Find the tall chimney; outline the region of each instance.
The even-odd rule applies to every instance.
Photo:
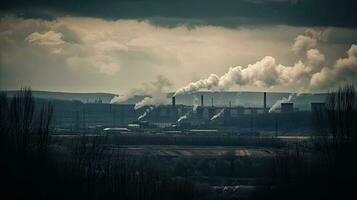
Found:
[[[213,96],[211,99],[211,103],[212,107],[214,107],[213,100]]]
[[[174,108],[176,103],[175,100],[175,96],[173,96],[172,99],[172,105]]]
[[[266,92],[264,92],[264,111],[268,110],[267,109],[266,96]]]
[[[203,100],[203,95],[201,95],[201,107],[205,106],[204,105]]]

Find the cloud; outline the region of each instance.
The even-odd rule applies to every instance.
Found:
[[[87,67],[89,66],[95,69],[97,69],[97,72],[110,76],[110,75],[114,75],[118,72],[120,68],[120,64],[113,58],[109,55],[106,55],[99,51],[92,54],[85,55],[84,57],[77,56],[77,55],[67,58],[67,64],[72,67],[77,68]]]
[[[128,92],[132,88],[142,88],[141,82],[149,82],[161,74],[172,82],[174,88],[197,81],[202,77],[212,77],[189,87],[196,88],[218,90],[226,88],[258,91],[263,87],[273,91],[284,91],[295,90],[303,86],[307,87],[310,83],[309,78],[312,72],[317,72],[321,68],[333,66],[333,61],[343,53],[345,48],[354,40],[352,36],[356,31],[348,30],[351,37],[336,41],[336,43],[324,42],[317,50],[326,57],[324,62],[319,54],[313,51],[294,55],[290,50],[292,40],[299,34],[317,38],[324,38],[318,34],[305,31],[306,27],[274,26],[265,26],[230,28],[203,25],[194,27],[183,25],[171,27],[156,26],[145,20],[105,20],[93,18],[69,17],[60,17],[55,20],[31,19],[25,19],[14,17],[5,17],[0,19],[0,42],[1,88],[8,89],[15,89],[24,85],[30,85],[35,89],[82,91],[100,91],[113,92],[121,94]],[[343,35],[347,30],[332,28],[328,37],[334,38],[334,34]],[[231,66],[233,70],[221,80],[216,81],[228,72]],[[239,80],[240,84],[236,84],[234,76],[242,76]],[[285,33],[282,37],[281,32]]]
[[[132,1],[124,0],[103,0],[99,3],[95,1],[86,1],[84,6],[82,1],[73,1],[69,0],[55,1],[43,1],[35,0],[31,1],[19,0],[14,1],[0,1],[0,14],[5,15],[15,15],[27,18],[33,18],[54,19],[64,16],[73,16],[103,18],[112,20],[123,19],[130,19],[143,20],[157,16],[168,19],[181,19],[179,20],[166,20],[166,25],[176,26],[185,23],[191,23],[200,25],[209,25],[229,27],[238,27],[244,25],[274,25],[283,24],[295,26],[326,26],[349,27],[357,27],[356,19],[357,15],[355,11],[357,4],[355,0],[326,0],[322,1],[300,0],[294,0],[290,1],[286,0],[219,0],[173,1],[151,0]],[[153,20],[154,25],[163,25],[162,20]],[[203,12],[196,12],[199,7]]]
[[[32,33],[27,37],[25,39],[27,42],[42,45],[57,45],[64,44],[65,42],[63,39],[63,34],[58,32],[52,31],[53,30],[44,33],[34,32]]]
[[[347,52],[348,57],[346,58],[342,58],[338,59],[335,65],[331,68],[324,68],[319,72],[318,72],[313,75],[311,80],[311,84],[313,88],[324,88],[335,87],[339,85],[344,83],[348,83],[357,84],[357,45],[353,44],[349,49]]]

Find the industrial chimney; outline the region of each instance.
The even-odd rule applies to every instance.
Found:
[[[203,100],[203,95],[201,95],[201,107],[205,106],[204,105]]]
[[[174,108],[176,103],[175,100],[175,96],[173,96],[172,99],[172,105]]]
[[[264,110],[266,113],[267,109],[266,96],[266,92],[264,92]]]

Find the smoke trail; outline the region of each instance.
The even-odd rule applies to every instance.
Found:
[[[188,112],[184,115],[180,117],[177,121],[177,123],[180,123],[182,120],[187,119],[188,119],[191,113],[191,112],[192,111]]]
[[[192,110],[194,111],[192,112],[196,112],[199,105],[199,100],[195,95],[193,98],[193,103],[192,101],[193,106]]]
[[[169,101],[169,100],[164,92],[163,94],[157,94],[152,97],[146,97],[142,100],[139,102],[135,104],[134,109],[136,110],[145,106],[149,105],[153,105],[155,106],[163,104],[167,104]]]
[[[299,35],[294,39],[294,43],[292,47],[292,51],[296,54],[310,50],[316,48],[317,44],[317,41],[326,39],[327,35],[326,36],[326,32],[322,31],[318,31],[311,29],[306,29],[303,33]]]
[[[139,121],[145,117],[153,110],[154,110],[155,107],[153,106],[151,106],[145,110],[143,114],[139,116],[137,120]]]
[[[220,116],[224,113],[224,109],[221,109],[223,110],[219,110],[221,111],[219,112],[213,116],[210,120],[211,121],[213,121],[220,117],[222,117]]]
[[[229,89],[233,86],[238,86],[263,87],[267,88],[279,85],[288,84],[294,84],[303,82],[305,89],[310,91],[330,88],[343,83],[357,83],[356,75],[357,73],[357,45],[353,44],[348,51],[348,58],[339,58],[333,66],[324,66],[325,57],[320,51],[316,49],[317,41],[324,40],[326,36],[323,31],[316,31],[308,28],[303,34],[297,36],[292,47],[293,52],[302,56],[302,60],[298,60],[293,66],[287,66],[277,63],[274,57],[268,56],[253,64],[250,64],[245,67],[240,66],[232,67],[222,76],[212,74],[207,78],[187,84],[187,85],[176,90],[174,96],[182,94],[192,93],[201,90],[207,90],[220,91]]]
[[[179,89],[174,93],[174,96],[181,94],[190,93],[203,89],[211,89],[217,86],[219,81],[219,77],[215,74],[211,74],[207,79],[202,79],[198,81],[191,83],[190,83],[186,86]]]
[[[299,80],[304,76],[308,75],[309,70],[305,64],[300,61],[295,64],[294,66],[290,67],[279,64],[277,64],[275,58],[270,56],[266,56],[261,60],[253,64],[251,64],[246,67],[238,66],[230,68],[227,73],[219,77],[218,75],[212,74],[206,79],[202,79],[198,81],[188,84],[188,85],[178,89],[175,93],[174,96],[182,94],[191,93],[204,89],[208,90],[212,90],[219,91],[226,90],[230,88],[235,85],[244,86],[269,87],[281,84],[285,84],[297,82]]]
[[[192,104],[193,104],[192,110],[189,111],[182,116],[177,120],[177,123],[181,122],[182,120],[187,119],[190,117],[192,112],[196,112],[199,105],[198,101],[199,103],[199,101],[197,97],[195,96],[194,95],[193,100]]]
[[[143,84],[143,87],[139,89],[134,89],[123,95],[117,96],[114,97],[111,101],[111,103],[122,103],[127,100],[135,96],[135,95],[139,95],[146,96],[140,102],[136,103],[134,109],[138,109],[144,106],[156,106],[161,104],[165,104],[169,103],[169,99],[167,95],[172,85],[170,81],[164,77],[160,75],[157,78],[157,80],[149,83]]]
[[[131,90],[127,93],[122,95],[118,95],[113,97],[110,102],[110,104],[117,104],[122,103],[133,97],[137,95],[141,95],[145,94],[145,91],[138,89],[133,89]]]
[[[290,94],[288,98],[284,97],[276,101],[271,107],[268,112],[270,113],[275,111],[281,104],[282,103],[286,103],[290,102],[300,95],[301,94],[292,93],[294,94]]]

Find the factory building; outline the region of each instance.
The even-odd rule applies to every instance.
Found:
[[[256,126],[263,126],[268,127],[273,126],[277,113],[268,113],[269,108],[267,104],[267,94],[264,92],[261,98],[262,102],[261,107],[253,107],[233,106],[231,103],[229,106],[213,105],[213,99],[211,99],[211,104],[204,106],[204,96],[200,95],[200,101],[198,106],[190,106],[179,104],[173,96],[169,105],[149,106],[145,106],[139,109],[135,110],[133,104],[115,104],[66,102],[66,104],[59,104],[55,105],[56,110],[54,115],[56,122],[56,126],[72,130],[82,130],[91,127],[101,126],[107,128],[113,128],[128,127],[128,124],[140,124],[140,127],[144,127],[142,122],[146,122],[150,125],[144,126],[150,128],[155,127],[160,128],[171,127],[175,125],[179,126],[196,127],[213,127],[217,126],[224,127],[235,127],[250,128]],[[300,116],[305,114],[302,112],[294,112],[294,103],[281,103],[281,113],[290,115],[284,115],[284,119],[279,119],[281,124],[285,121],[292,121],[293,115]],[[311,110],[318,110],[324,107],[324,103],[319,103],[315,102],[311,104]],[[178,120],[183,117],[179,123]]]
[[[293,113],[294,111],[294,104],[292,103],[281,103],[281,113]]]
[[[321,111],[325,109],[325,103],[323,102],[312,102],[311,105],[311,110],[312,112],[316,112]]]

